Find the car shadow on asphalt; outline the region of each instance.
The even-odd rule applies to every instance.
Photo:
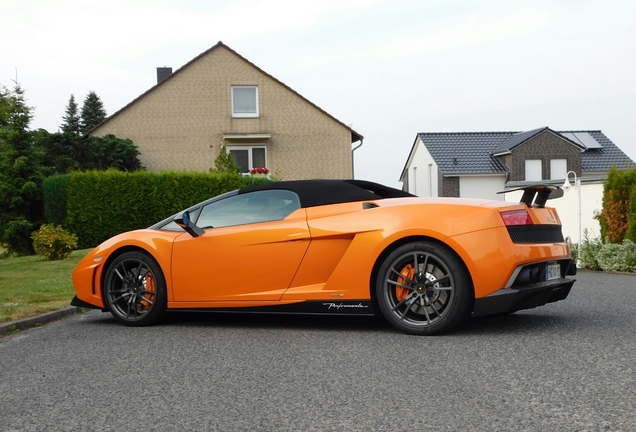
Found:
[[[194,327],[209,327],[247,329],[297,329],[323,331],[328,330],[351,331],[359,332],[364,331],[376,332],[381,331],[393,331],[393,329],[384,319],[372,316],[303,315],[297,314],[276,314],[254,313],[233,313],[210,311],[170,311],[156,324],[157,326]],[[109,313],[98,314],[95,312],[83,321],[89,322],[93,325],[108,326],[121,326]]]
[[[328,330],[351,331],[374,331],[391,330],[390,326],[383,319],[371,316],[348,316],[284,314],[239,313],[229,313],[206,311],[189,311],[169,312],[162,321],[161,325],[209,326],[231,328],[244,328],[295,329],[323,331]]]
[[[401,333],[382,318],[369,316],[306,315],[246,313],[231,313],[211,311],[171,311],[156,325],[160,326],[183,327],[212,327],[230,329],[282,329],[326,331],[330,330],[360,332]],[[446,336],[462,336],[537,333],[560,331],[570,327],[574,322],[576,326],[587,321],[584,316],[579,319],[575,316],[555,313],[548,313],[537,311],[521,311],[516,313],[470,318],[461,326],[443,335]],[[108,313],[91,316],[90,322],[95,325],[121,325]]]

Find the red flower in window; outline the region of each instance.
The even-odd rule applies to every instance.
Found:
[[[256,167],[251,170],[250,169],[250,174],[267,174],[269,173],[269,169],[265,167]]]

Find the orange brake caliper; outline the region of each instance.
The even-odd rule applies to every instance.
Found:
[[[408,285],[408,280],[412,280],[414,276],[415,272],[415,267],[411,264],[409,264],[404,267],[400,273],[404,278],[398,277],[397,282],[404,285]],[[401,301],[409,295],[410,290],[397,286],[396,287],[396,295],[398,302]],[[409,279],[407,280],[403,278]]]
[[[155,292],[156,292],[156,286],[155,281],[152,275],[148,273],[145,277],[145,285],[146,291]],[[147,300],[143,300],[140,302],[146,310],[150,308],[150,304]],[[150,301],[154,301],[155,295],[153,294],[146,294],[146,296]]]

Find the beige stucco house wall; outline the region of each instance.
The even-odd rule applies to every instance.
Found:
[[[146,168],[153,171],[166,170],[189,170],[206,171],[215,166],[214,161],[223,144],[233,149],[265,148],[266,165],[276,176],[286,180],[313,178],[352,178],[352,144],[362,140],[362,136],[312,103],[220,42],[153,87],[90,131],[90,135],[101,136],[113,134],[120,138],[130,138],[141,153],[140,160]],[[233,113],[233,86],[257,87],[257,113],[252,117],[236,117]]]

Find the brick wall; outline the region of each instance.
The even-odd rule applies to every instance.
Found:
[[[285,180],[312,178],[352,178],[351,131],[283,85],[262,72],[222,45],[210,50],[122,110],[93,132],[97,137],[109,134],[131,139],[141,152],[140,160],[146,168],[153,171],[170,169],[206,171],[211,168],[222,144],[224,134],[264,133],[272,135],[265,143],[267,148],[268,168]],[[231,85],[258,85],[259,103],[259,118],[232,118],[231,113]],[[225,145],[235,145],[226,141]],[[264,142],[251,143],[259,145]]]
[[[579,177],[581,173],[581,149],[577,147],[562,137],[549,131],[545,131],[530,140],[514,149],[510,159],[511,176],[510,180],[515,181],[521,181],[525,180],[525,161],[528,159],[541,159],[542,163],[542,173],[544,179],[550,179],[550,160],[555,159],[567,159],[567,170],[576,172]]]

